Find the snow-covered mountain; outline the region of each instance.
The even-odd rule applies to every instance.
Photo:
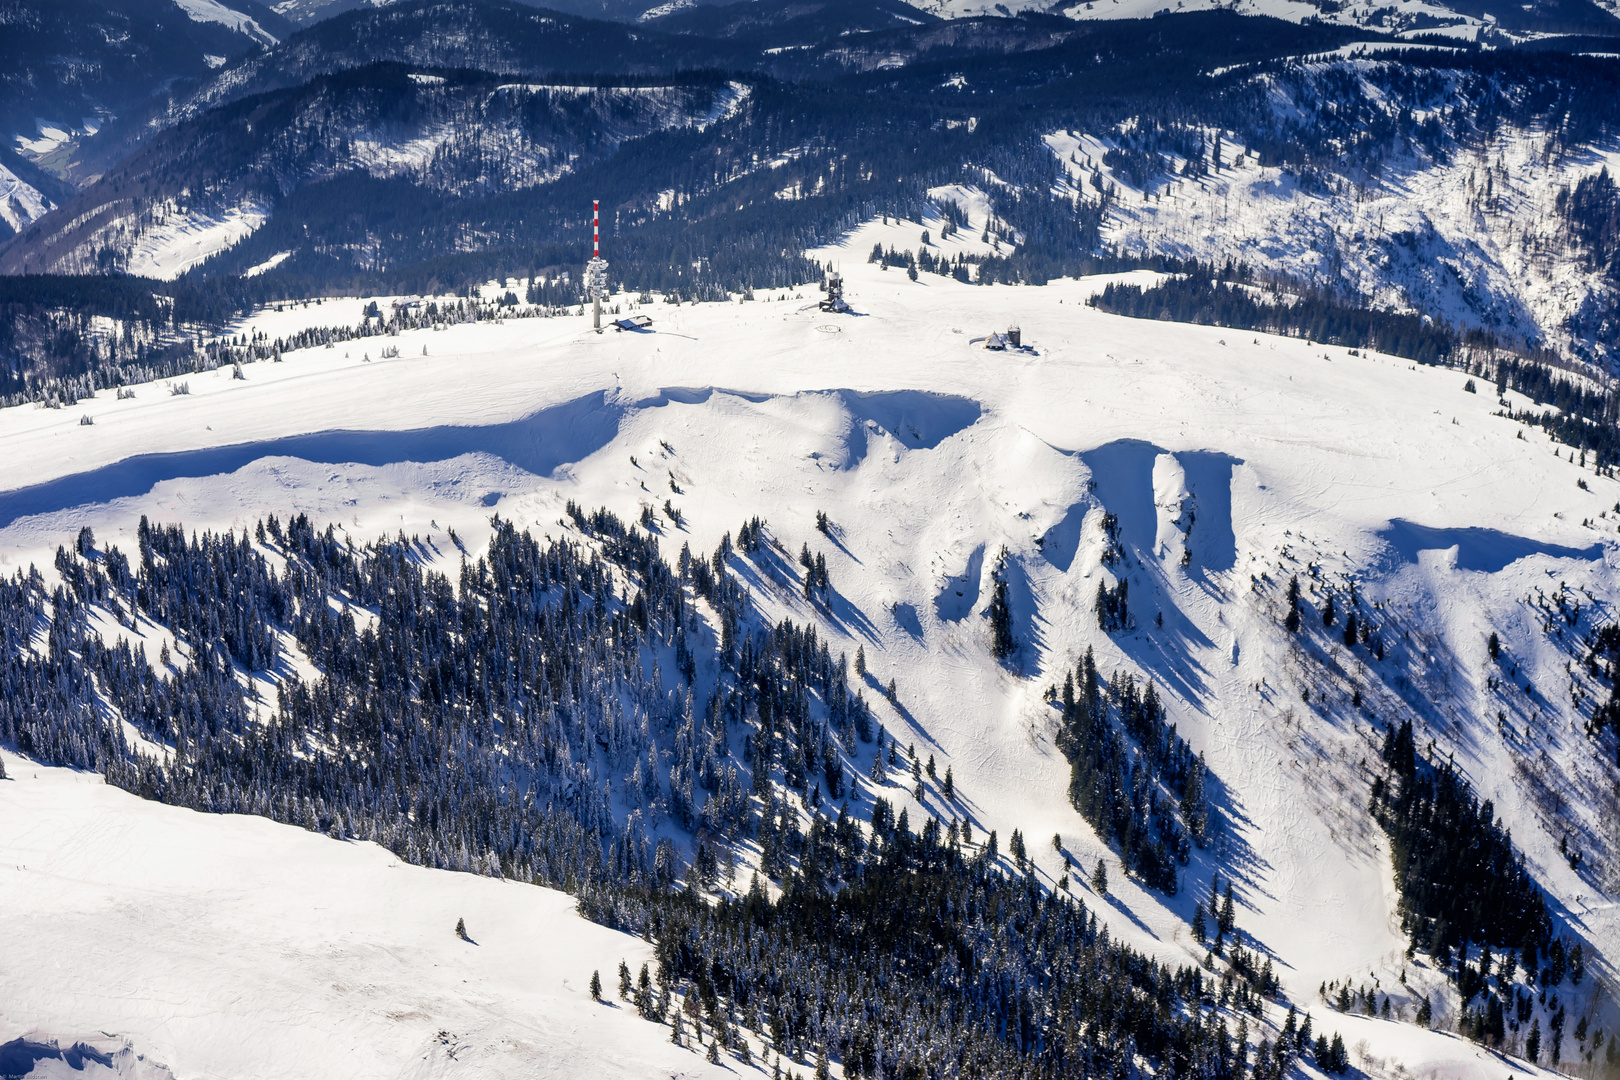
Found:
[[[842,268],[855,314],[821,313],[814,285],[694,306],[618,294],[609,313],[649,315],[651,326],[593,335],[587,314],[465,322],[454,299],[401,298],[399,333],[378,333],[362,299],[261,307],[230,329],[222,366],[53,409],[0,411],[0,553],[12,568],[39,567],[44,596],[88,567],[141,560],[141,521],[225,534],[292,573],[292,541],[252,535],[265,513],[335,528],[332,552],[398,538],[410,561],[474,589],[505,522],[615,563],[625,552],[591,507],[641,525],[681,576],[683,646],[655,654],[667,697],[638,698],[659,755],[617,758],[637,713],[569,768],[601,784],[614,829],[645,827],[693,882],[704,847],[738,862],[698,891],[738,897],[758,866],[772,896],[784,878],[775,841],[683,819],[681,725],[728,676],[713,654],[725,634],[812,625],[832,656],[862,657],[849,676],[893,747],[886,767],[863,739],[834,742],[814,785],[763,790],[802,829],[840,767],[848,810],[866,831],[875,813],[970,826],[969,853],[1024,836],[1032,888],[1085,901],[1114,941],[1190,973],[1209,949],[1192,935],[1214,876],[1233,885],[1240,942],[1275,973],[1277,994],[1243,1019],[1247,1039],[1273,1045],[1294,1007],[1343,1040],[1360,1075],[1539,1076],[1519,1058],[1534,1024],[1546,1063],[1557,1015],[1561,1069],[1596,1076],[1615,1029],[1617,821],[1615,733],[1588,724],[1609,686],[1588,651],[1619,600],[1617,480],[1502,411],[1488,377],[1293,339],[1107,316],[1085,304],[1110,278],[987,287],[868,261],[869,251],[929,248],[942,260],[1006,247],[968,191],[945,191],[968,220],[871,220],[813,256]],[[604,1075],[717,1071],[627,1006],[591,1004],[585,982],[649,951],[577,920],[559,897],[524,885],[406,867],[380,848],[270,823],[150,807],[102,784],[8,756],[0,800],[31,825],[2,837],[5,918],[29,929],[1,958],[0,1021],[37,1037],[106,1031],[176,1074],[400,1075],[415,1054],[423,1074],[531,1075],[537,1059],[573,1061],[609,1045]],[[1460,969],[1408,944],[1387,831],[1369,813],[1388,733],[1406,721],[1423,760],[1456,769],[1500,821],[1546,900],[1562,949],[1582,946],[1584,979],[1503,983],[1513,1002],[1500,1052],[1458,1037]],[[1175,731],[1206,764],[1210,831],[1167,891],[1120,872],[1121,853],[1073,805],[1061,693],[1088,654],[1102,674],[1151,681]],[[87,627],[162,652],[174,678],[220,662],[203,627],[176,632],[154,608],[135,620],[116,593],[88,601]],[[307,648],[279,630],[270,653],[231,669],[270,715],[321,676]],[[815,1045],[742,1009],[751,1062],[717,1049],[725,1069],[769,1072],[765,1038],[814,1068]],[[1210,1017],[1236,1026],[1241,957],[1210,957]],[[749,615],[708,599],[682,551],[742,584]],[[411,849],[411,859],[514,875],[502,856]],[[158,761],[209,750],[165,745],[135,716],[123,736]],[[1097,596],[1124,583],[1128,620],[1103,629]],[[763,731],[749,716],[719,743],[740,762]],[[638,578],[628,571],[612,600],[632,620]],[[92,928],[95,963],[57,961]],[[884,1047],[904,1061],[900,1021],[880,1021]],[[985,339],[1017,325],[1022,347],[987,352]],[[355,599],[344,606],[352,627],[386,615]],[[761,548],[725,547],[756,516]],[[238,994],[211,991],[234,983],[220,948],[253,985]],[[1288,629],[1288,581],[1299,581],[1300,628]],[[1313,1077],[1324,1063],[1307,1055],[1286,1066]],[[150,860],[137,900],[121,884]],[[1011,632],[1010,653],[993,655],[997,623]],[[314,829],[355,836],[341,814]],[[1110,868],[1106,891],[1088,882],[1099,860]],[[288,866],[321,883],[288,889]],[[853,1014],[818,1019],[830,1038]],[[1355,612],[1371,637],[1343,632]],[[462,915],[473,946],[450,933]]]
[[[0,1077],[770,1075],[925,1080],[1465,1080],[1614,1076],[1620,1067],[1620,427],[1612,382],[1620,340],[1620,92],[1604,8],[1559,0],[1502,11],[1434,1],[1202,10],[1099,0],[1043,10],[801,0],[642,9],[584,0],[569,14],[506,0],[260,5],[248,0],[81,0],[44,14],[1,6],[0,108],[18,139],[0,161],[0,877]],[[600,205],[603,329],[581,286]]]
[[[38,219],[54,207],[49,198],[4,165],[0,163],[0,225],[9,233],[14,233],[22,227]]]
[[[836,234],[863,205],[916,216],[929,211],[917,171],[980,191],[1010,234],[1044,234],[1055,262],[1012,270],[1017,277],[1073,271],[1091,256],[1240,263],[1287,288],[1331,289],[1351,303],[1418,314],[1520,349],[1546,348],[1600,363],[1613,358],[1620,254],[1605,224],[1619,200],[1608,59],[1511,55],[1346,40],[1344,31],[1214,15],[1077,28],[1059,19],[932,23],[803,47],[771,46],[767,59],[840,76],[825,88],[752,75],[749,82],[670,76],[662,88],[529,92],[556,80],[444,72],[505,25],[579,42],[606,42],[609,60],[634,46],[600,24],[501,7],[468,7],[481,21],[444,46],[443,13],[429,4],[404,12],[350,14],[226,71],[174,115],[180,119],[47,218],[37,198],[13,215],[21,235],[0,250],[0,268],[80,272],[106,266],[166,279],[203,264],[215,276],[257,268],[292,274],[411,273],[451,251],[510,270],[539,250],[548,264],[577,239],[584,189],[553,182],[589,167],[619,186],[611,229],[701,227],[747,235],[750,242],[692,267],[702,287],[738,290],[804,270],[782,264],[803,230],[776,214],[789,191],[814,241]],[[651,50],[671,62],[744,55],[759,27],[711,23],[730,7],[661,17]],[[391,41],[403,65],[342,70],[374,49],[331,52],[325,35],[352,21],[359,41]],[[657,265],[619,263],[631,286],[674,288],[667,244],[650,239]],[[531,48],[520,33],[500,62],[543,69],[559,63],[552,45]],[[1155,72],[1164,64],[1184,65],[1182,97],[1163,96]],[[839,161],[853,151],[867,166],[851,177]],[[340,176],[400,183],[333,186]]]

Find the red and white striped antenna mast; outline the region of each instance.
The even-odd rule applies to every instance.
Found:
[[[593,304],[593,328],[599,333],[601,329],[601,314],[602,300],[609,288],[608,273],[608,263],[600,257],[600,207],[599,200],[593,200],[593,256],[585,269],[585,284],[587,292]]]

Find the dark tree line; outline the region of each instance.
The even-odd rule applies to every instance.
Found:
[[[1188,863],[1191,843],[1203,844],[1209,826],[1204,763],[1166,720],[1164,709],[1152,682],[1140,689],[1132,676],[1119,673],[1104,687],[1089,649],[1075,672],[1066,673],[1062,696],[1063,719],[1057,744],[1071,762],[1070,799],[1103,840],[1119,850],[1123,864],[1150,886],[1173,895],[1179,888],[1179,868]]]
[[[1383,754],[1388,775],[1374,779],[1370,810],[1390,839],[1395,880],[1401,892],[1400,911],[1413,947],[1437,955],[1472,944],[1519,949],[1532,956],[1552,941],[1552,928],[1543,897],[1513,848],[1511,837],[1495,819],[1492,802],[1479,803],[1466,781],[1449,765],[1434,766],[1415,751],[1410,720],[1387,730]]]
[[[1174,277],[1149,288],[1125,283],[1112,283],[1088,302],[1097,309],[1134,318],[1159,319],[1287,335],[1348,347],[1373,349],[1428,364],[1443,363],[1459,345],[1459,335],[1450,327],[1414,314],[1383,312],[1345,303],[1323,294],[1301,296],[1295,303],[1262,302],[1249,287],[1222,281],[1208,271]]]
[[[1374,779],[1370,809],[1390,839],[1403,928],[1409,937],[1408,956],[1425,951],[1456,986],[1462,1009],[1457,1030],[1467,1038],[1492,1047],[1505,1046],[1509,1034],[1524,1031],[1523,1053],[1538,1062],[1544,1048],[1554,1066],[1564,1059],[1565,1010],[1558,1001],[1558,990],[1566,981],[1578,987],[1586,977],[1584,944],[1568,945],[1555,931],[1542,893],[1528,874],[1509,834],[1495,818],[1491,801],[1478,802],[1467,782],[1450,766],[1427,762],[1415,748],[1409,720],[1387,730],[1382,755],[1387,774]],[[1432,1023],[1433,1005],[1425,996],[1415,1017],[1420,1026]],[[1349,1012],[1356,999],[1347,986],[1339,990],[1337,1008]],[[1376,995],[1361,991],[1362,1011],[1376,1013]],[[1595,1033],[1587,1060],[1602,1047],[1602,1032]],[[1588,1034],[1584,1021],[1576,1034],[1584,1053]],[[1607,1063],[1614,1064],[1616,1043],[1610,1040]],[[1549,1025],[1544,1044],[1542,1019]],[[1390,1013],[1387,997],[1381,1012]]]

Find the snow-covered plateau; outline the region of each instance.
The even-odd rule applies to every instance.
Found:
[[[618,313],[650,316],[646,329],[591,333],[589,314],[454,325],[283,353],[282,360],[225,368],[84,400],[73,408],[0,410],[0,571],[52,570],[57,550],[89,526],[99,545],[133,551],[139,519],[247,534],[262,515],[303,513],[358,543],[403,533],[449,576],[488,547],[493,514],[540,535],[574,535],[566,504],[658,518],[661,553],[708,552],[756,514],[790,556],[805,544],[826,557],[831,598],[811,603],[791,576],[763,568],[745,583],[765,617],[815,624],[834,654],[864,650],[871,707],[892,737],[954,771],[956,802],[898,773],[876,791],[919,823],[932,813],[1027,837],[1040,883],[1084,898],[1116,938],[1173,965],[1204,962],[1188,925],[1213,873],[1234,881],[1243,938],[1274,961],[1285,998],[1343,1037],[1366,1076],[1504,1080],[1544,1071],[1455,1035],[1457,994],[1429,959],[1406,956],[1387,839],[1367,810],[1384,723],[1410,718],[1433,760],[1451,760],[1510,830],[1564,937],[1585,947],[1587,980],[1552,997],[1595,1032],[1620,1028],[1611,1000],[1620,950],[1620,774],[1581,728],[1598,690],[1575,643],[1620,606],[1620,484],[1504,415],[1487,379],[1306,341],[1103,315],[1085,304],[1111,278],[986,287],[866,263],[873,246],[916,249],[922,222],[867,224],[816,256],[843,269],[853,313],[821,313],[815,284],[728,303],[674,305],[613,298]],[[585,982],[651,956],[650,945],[583,921],[562,893],[487,877],[407,866],[384,848],[239,815],[208,815],[140,800],[90,774],[42,766],[6,752],[0,791],[0,1038],[119,1040],[179,1078],[757,1075],[733,1057],[713,1066],[619,1002],[593,1003]],[[1068,802],[1069,764],[1055,744],[1055,690],[1089,648],[1101,670],[1152,679],[1181,735],[1208,761],[1214,826],[1171,896],[1119,873],[1095,896],[1083,870],[1116,857]],[[231,331],[284,339],[305,327],[359,324],[364,299],[261,309]],[[1390,648],[1379,660],[1314,617],[1320,600],[1354,584]],[[1135,628],[1105,634],[1092,607],[1100,585],[1127,578]],[[1378,988],[1389,1016],[1340,1014],[1318,991],[1331,982]],[[997,572],[1004,574],[1016,650],[1002,663],[991,656],[988,618]],[[1283,585],[1297,574],[1310,618],[1297,636],[1283,629]],[[1486,649],[1492,631],[1517,667],[1500,681]],[[932,243],[946,257],[983,246],[971,231]],[[1575,627],[1548,617],[1553,596],[1578,598]],[[983,338],[1019,327],[1024,348],[987,352]],[[1434,1003],[1433,1031],[1413,1023],[1420,994]],[[1566,1067],[1596,1047],[1564,1035]],[[1264,1031],[1281,1027],[1285,1004],[1266,1005]],[[141,623],[153,651],[168,631]],[[1096,152],[1052,143],[1066,160]],[[1554,1003],[1531,1004],[1543,1028]]]

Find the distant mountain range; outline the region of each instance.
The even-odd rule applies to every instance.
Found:
[[[877,215],[921,218],[941,211],[929,192],[948,184],[979,192],[1007,243],[971,272],[988,280],[1041,280],[1100,266],[1235,262],[1358,303],[1423,314],[1511,345],[1606,358],[1620,339],[1620,292],[1606,219],[1620,192],[1602,171],[1618,95],[1611,61],[1582,56],[1600,37],[1536,38],[1511,49],[1431,35],[1420,42],[1324,18],[1283,19],[1209,10],[1127,19],[927,13],[900,0],[777,0],[666,8],[633,23],[584,17],[508,0],[416,0],[347,9],[289,33],[288,18],[257,7],[164,9],[153,0],[121,0],[122,60],[80,80],[73,124],[33,118],[0,163],[0,273],[215,278],[252,274],[259,290],[451,287],[513,274],[555,280],[583,260],[582,207],[603,201],[617,276],[630,286],[702,297],[803,279],[803,251]],[[112,16],[87,12],[29,24],[60,55]],[[10,105],[13,122],[42,108],[39,77]],[[1615,21],[1601,9],[1557,9],[1592,33]],[[185,49],[220,49],[191,64]]]
[[[806,73],[784,52],[865,53],[875,47],[871,37],[970,18],[970,49],[996,49],[998,40],[1027,35],[989,27],[984,20],[1045,13],[1059,18],[1058,37],[1064,25],[1220,10],[1400,34],[1441,34],[1458,41],[1512,46],[1567,34],[1602,39],[1620,35],[1620,18],[1599,0],[1536,0],[1527,4],[1495,5],[1486,0],[1407,0],[1381,5],[1322,0],[1059,0],[1051,5],[953,0],[757,0],[723,4],[637,0],[568,0],[531,6],[516,2],[477,10],[442,4],[288,0],[269,8],[253,0],[69,0],[48,6],[5,0],[0,16],[0,141],[75,184],[95,175],[152,130],[228,97],[284,86],[323,72],[385,60],[495,71],[647,72],[707,66]],[[111,149],[83,149],[109,123],[121,130],[101,142]],[[903,44],[878,63],[905,64],[913,55]]]

